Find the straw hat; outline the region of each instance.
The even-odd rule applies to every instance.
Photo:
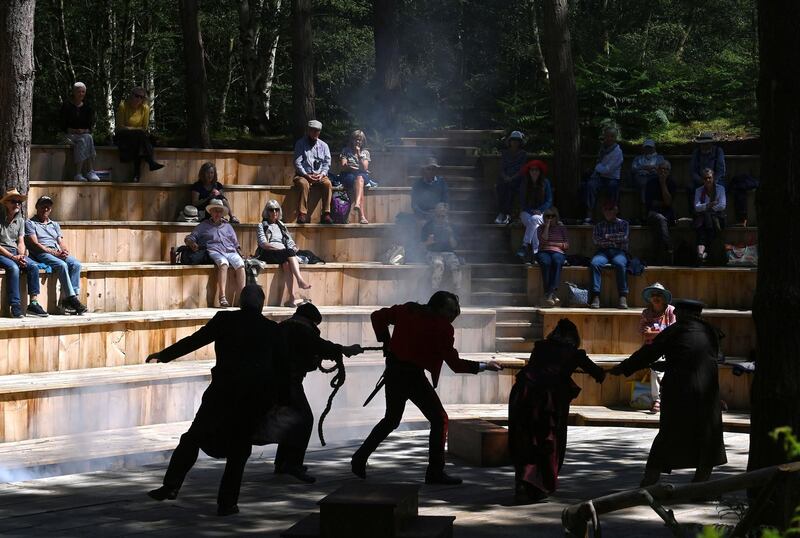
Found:
[[[222,201],[218,199],[212,199],[209,203],[205,208],[206,213],[210,213],[214,209],[221,209],[226,217],[229,213],[228,208],[224,205]]]
[[[651,297],[653,293],[659,293],[663,295],[667,304],[672,303],[672,295],[670,291],[664,286],[661,283],[657,282],[645,288],[642,292],[642,297],[645,303],[649,303]]]
[[[19,193],[17,189],[9,189],[1,199],[0,197],[0,203],[3,203],[12,199],[18,199],[24,202],[28,197],[20,193]]]

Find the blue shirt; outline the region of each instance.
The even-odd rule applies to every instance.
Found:
[[[50,220],[46,223],[41,222],[36,215],[25,222],[25,236],[36,236],[36,240],[44,247],[60,250],[59,241],[63,235],[61,231],[60,226],[57,222]]]
[[[327,144],[318,138],[313,144],[308,137],[304,136],[296,142],[294,151],[295,155],[294,163],[297,174],[301,176],[309,174],[318,173],[327,176],[329,170],[331,165],[331,155],[330,150]]]
[[[239,245],[235,231],[231,225],[226,221],[222,221],[218,224],[214,224],[211,219],[207,219],[196,226],[192,233],[188,235],[186,239],[196,242],[200,247],[204,247],[208,250],[222,254],[231,254],[237,252]]]
[[[599,176],[619,180],[623,159],[623,154],[619,144],[615,144],[609,148],[602,146],[598,152],[597,163],[594,170]]]
[[[705,187],[700,187],[695,190],[694,203],[694,208],[696,213],[700,213],[708,211],[713,212],[724,212],[726,208],[726,194],[725,189],[722,185],[716,184],[716,197],[713,201],[705,191]]]

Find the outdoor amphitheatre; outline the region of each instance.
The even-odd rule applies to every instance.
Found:
[[[794,216],[800,209],[800,66],[800,5],[790,0],[600,0],[473,1],[249,0],[154,2],[150,0],[0,1],[0,510],[0,534],[6,536],[239,535],[342,538],[579,536],[788,537],[800,532],[800,228]]]

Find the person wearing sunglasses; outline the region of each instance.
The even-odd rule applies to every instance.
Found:
[[[40,290],[38,265],[30,258],[25,255],[26,250],[24,240],[25,221],[20,208],[27,198],[15,189],[10,189],[0,200],[0,268],[5,270],[6,289],[10,306],[11,318],[22,318],[24,314],[21,306],[20,287],[20,279],[22,270],[26,273],[27,278],[28,292],[30,299],[26,312],[28,316],[43,317],[49,316],[37,301]]]
[[[151,171],[162,169],[164,165],[156,161],[154,155],[153,139],[149,132],[150,108],[147,102],[147,95],[145,89],[140,87],[134,87],[127,99],[121,102],[117,111],[115,126],[114,140],[120,152],[120,161],[124,163],[133,162],[133,182],[140,182],[141,164],[142,158],[147,162]]]

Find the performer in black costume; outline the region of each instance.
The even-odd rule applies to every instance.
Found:
[[[241,310],[219,312],[200,330],[159,352],[148,355],[147,362],[168,362],[214,342],[217,361],[211,371],[212,381],[204,393],[200,407],[188,431],[182,435],[179,443],[172,456],[161,487],[148,493],[155,500],[175,499],[186,475],[195,463],[200,448],[211,457],[227,459],[217,498],[219,516],[238,513],[237,501],[245,465],[251,453],[251,438],[256,425],[273,403],[276,391],[274,385],[276,363],[285,357],[277,324],[261,314],[265,298],[263,290],[258,285],[247,285],[241,290]]]
[[[630,375],[653,364],[661,357],[665,357],[665,374],[663,380],[659,432],[654,441],[647,462],[641,487],[657,483],[661,473],[670,473],[672,469],[695,468],[694,482],[708,481],[714,466],[725,464],[727,460],[724,446],[717,362],[719,347],[720,331],[701,318],[704,305],[697,301],[677,299],[673,301],[677,321],[657,335],[651,345],[645,345],[627,359],[608,372],[614,375]]]
[[[274,462],[276,474],[289,474],[306,483],[315,483],[315,478],[307,473],[307,469],[303,462],[314,424],[314,417],[303,387],[303,381],[307,373],[315,371],[323,360],[340,360],[343,354],[348,357],[362,353],[361,345],[343,346],[321,338],[318,326],[322,320],[321,312],[311,303],[300,304],[294,315],[278,325],[286,349],[286,359],[277,365],[279,378],[286,381],[280,387],[279,404],[287,405],[298,414],[299,421],[279,443]]]

